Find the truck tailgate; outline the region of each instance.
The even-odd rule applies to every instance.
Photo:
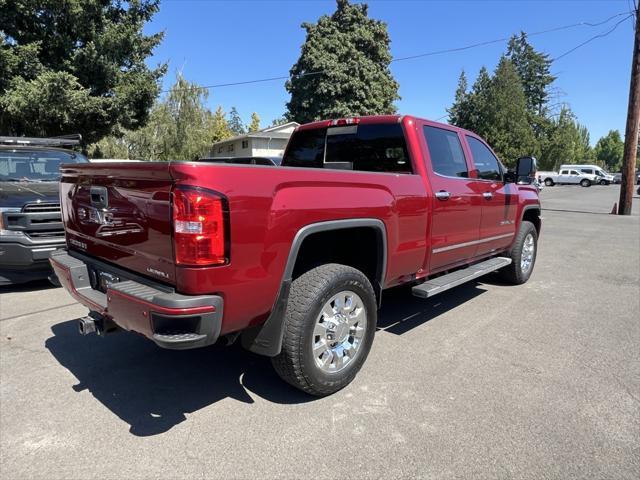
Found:
[[[171,193],[172,181],[168,162],[156,162],[132,163],[122,163],[66,165],[62,168],[61,189],[61,205],[69,249],[93,256],[116,265],[170,284],[175,283],[175,270],[171,231]]]

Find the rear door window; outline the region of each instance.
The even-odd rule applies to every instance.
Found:
[[[412,166],[409,157],[403,130],[401,124],[367,124],[363,125],[351,125],[299,131],[293,135],[282,162],[282,166],[337,169],[376,172],[403,173],[412,173]]]
[[[424,126],[423,130],[430,158],[433,171],[438,174],[450,177],[457,177],[468,178],[468,168],[460,140],[456,132],[436,127],[428,126]]]

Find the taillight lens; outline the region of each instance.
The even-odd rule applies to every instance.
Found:
[[[210,265],[219,265],[227,263],[228,257],[226,250],[225,231],[227,227],[225,223],[225,201],[220,195],[203,189],[177,188],[173,190],[173,225],[175,256],[176,264],[197,266]]]

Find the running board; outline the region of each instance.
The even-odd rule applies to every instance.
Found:
[[[412,295],[423,298],[429,298],[437,294],[455,287],[511,264],[512,260],[506,257],[495,257],[459,270],[454,271],[445,275],[431,279],[423,283],[412,288]]]

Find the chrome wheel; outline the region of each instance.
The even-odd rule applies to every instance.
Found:
[[[524,273],[528,272],[531,267],[533,263],[535,250],[535,244],[533,236],[530,232],[525,238],[523,244],[521,256],[521,271]]]
[[[366,332],[367,322],[367,313],[362,300],[355,292],[346,290],[333,296],[323,307],[316,320],[312,342],[312,352],[316,365],[325,372],[330,373],[339,372],[352,362],[358,353]]]

